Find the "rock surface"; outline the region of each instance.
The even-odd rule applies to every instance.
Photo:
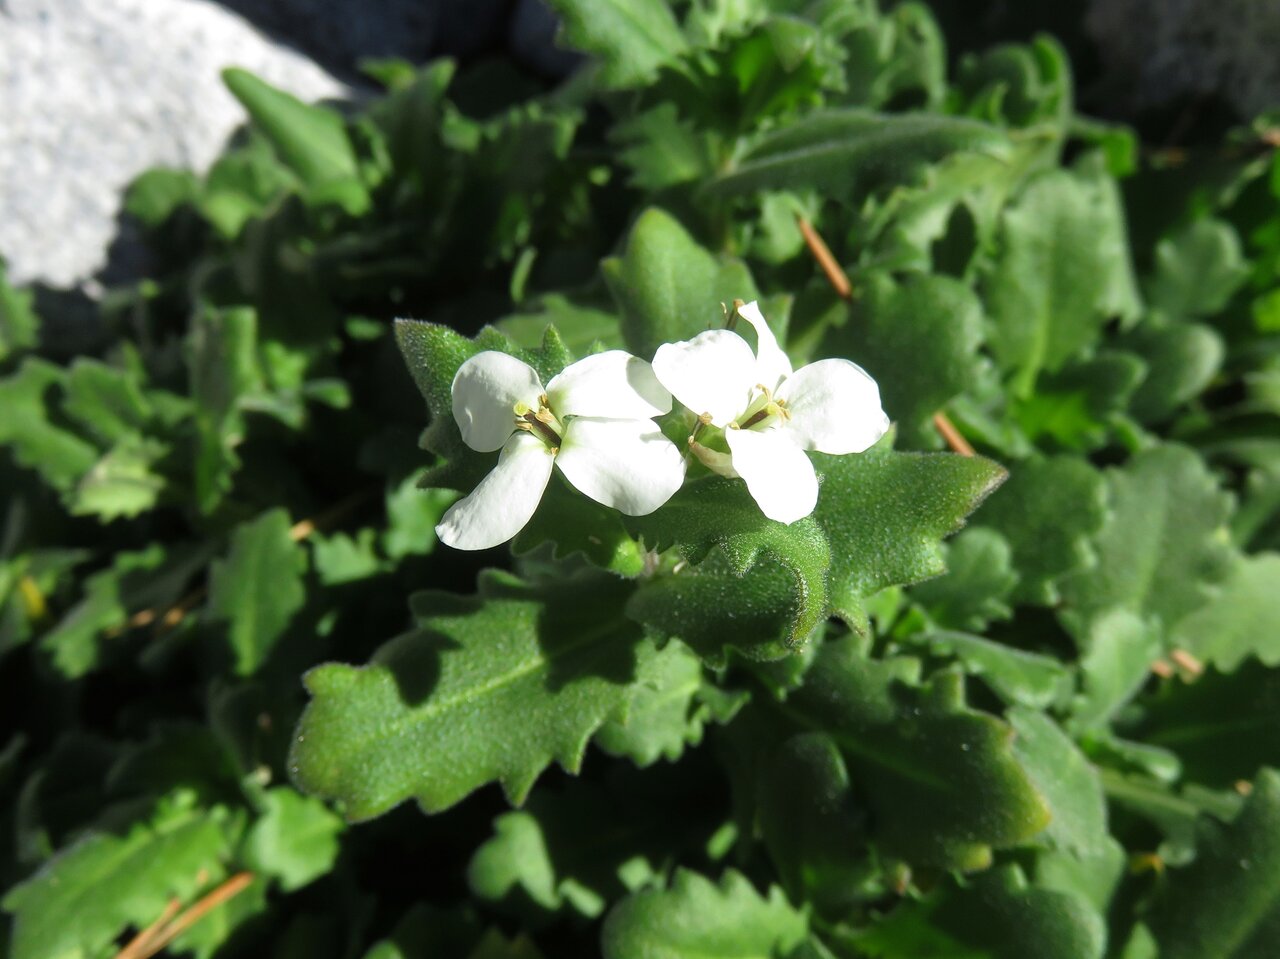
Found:
[[[1161,106],[1180,97],[1220,97],[1244,118],[1280,106],[1280,4],[1275,0],[1092,0],[1085,25],[1100,49],[1109,91],[1117,99],[1118,115]]]
[[[101,267],[114,234],[123,189],[135,175],[156,164],[203,169],[216,157],[230,132],[245,119],[241,108],[220,83],[219,70],[239,65],[307,100],[350,95],[346,87],[303,56],[272,43],[236,15],[206,0],[0,0],[0,254],[9,262],[9,280],[65,287],[79,284]]]

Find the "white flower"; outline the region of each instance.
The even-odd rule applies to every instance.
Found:
[[[758,344],[755,356],[746,340],[728,329],[706,331],[689,340],[660,346],[651,364],[658,380],[702,421],[689,440],[690,449],[706,466],[725,476],[741,476],[765,516],[788,524],[810,514],[816,505],[819,485],[805,449],[840,455],[861,452],[881,438],[889,427],[876,383],[859,365],[844,359],[824,359],[794,371],[754,301],[737,307],[737,312],[755,328]],[[722,428],[725,451],[717,451],[718,431],[701,432],[707,427]]]
[[[567,367],[544,388],[536,372],[525,363],[503,352],[485,351],[463,362],[452,383],[452,410],[464,442],[478,452],[502,451],[496,466],[471,493],[448,509],[435,530],[442,542],[459,549],[484,549],[510,540],[528,523],[543,495],[555,463],[575,488],[594,500],[631,515],[646,515],[665,503],[682,484],[686,465],[678,448],[662,434],[651,418],[671,410],[672,397],[657,381],[649,364],[618,349],[592,355]]]

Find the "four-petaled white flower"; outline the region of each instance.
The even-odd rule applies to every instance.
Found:
[[[805,449],[840,455],[864,451],[880,439],[889,427],[875,381],[858,365],[846,359],[823,359],[794,371],[754,301],[737,307],[737,312],[755,328],[758,344],[755,356],[744,338],[728,329],[705,331],[689,340],[660,346],[651,364],[659,382],[702,421],[689,441],[690,449],[710,469],[727,476],[741,476],[765,516],[788,524],[810,514],[817,502],[818,480]],[[709,426],[722,429],[727,452],[714,450],[716,430],[702,437],[699,432]]]
[[[441,541],[458,549],[484,549],[510,540],[527,524],[539,504],[555,464],[573,486],[592,499],[631,515],[646,515],[665,503],[682,485],[686,462],[677,447],[663,435],[651,418],[671,411],[672,396],[656,379],[650,364],[617,349],[590,356],[565,368],[544,387],[534,369],[511,355],[492,351],[481,352],[461,365],[452,383],[452,411],[465,443],[479,452],[502,451],[496,466],[468,496],[451,506],[435,529]]]

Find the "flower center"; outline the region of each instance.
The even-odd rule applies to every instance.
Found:
[[[549,407],[548,397],[543,393],[539,398],[539,406],[536,411],[523,402],[518,402],[512,407],[516,418],[515,429],[529,432],[541,439],[553,453],[561,446],[564,429]]]
[[[791,415],[784,400],[774,398],[770,389],[762,384],[757,384],[755,390],[759,391],[742,415],[728,424],[729,429],[753,429],[762,431],[777,423],[789,420]]]

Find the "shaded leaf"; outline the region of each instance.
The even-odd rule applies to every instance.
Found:
[[[1012,615],[1007,600],[1019,578],[1011,563],[1011,550],[1007,540],[993,529],[976,527],[963,531],[943,547],[947,573],[912,587],[909,596],[924,607],[930,620],[942,628],[981,630],[991,619],[1007,619]]]
[[[652,75],[658,67],[672,60],[686,49],[685,40],[666,0],[550,0],[550,5],[562,18],[564,39],[575,48],[596,56],[600,61],[599,81],[605,88],[624,88],[637,86]]]

